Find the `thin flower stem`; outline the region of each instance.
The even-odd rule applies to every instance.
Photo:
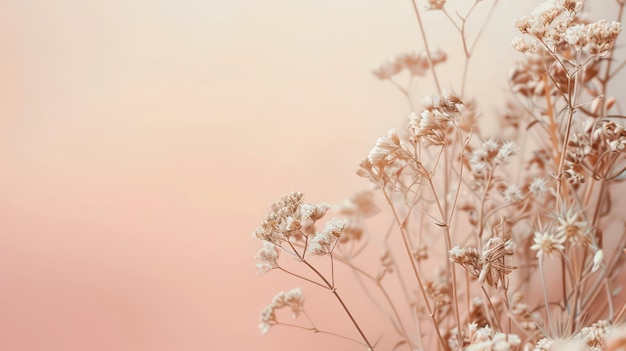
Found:
[[[427,308],[428,313],[431,318],[434,327],[437,334],[440,346],[445,349],[446,344],[440,331],[438,322],[437,322],[433,311],[419,271],[416,265],[408,239],[405,225],[405,221],[400,221],[400,218],[385,188],[383,186],[382,191],[384,196],[388,204],[391,208],[393,214],[400,231],[406,253],[411,264],[411,266],[417,281],[425,304]]]
[[[543,257],[540,257],[538,261],[539,262],[539,266],[541,281],[542,281],[544,302],[546,313],[546,323],[550,329],[550,331],[553,337],[555,336],[554,333],[551,315],[549,303],[547,294],[548,286],[545,280],[545,276],[543,268]]]
[[[433,182],[431,178],[428,178],[428,181],[432,190],[438,208],[441,216],[441,222],[444,226],[446,246],[446,252],[448,252],[452,249],[452,245],[449,221],[448,220],[447,215],[442,205]],[[457,328],[459,340],[462,340],[461,329],[460,317],[457,292],[456,266],[452,261],[448,260],[448,264],[451,270],[452,276],[452,286],[454,311],[457,324]],[[447,184],[447,177],[446,182]]]
[[[328,289],[328,287],[324,286],[324,285],[317,282],[308,278],[304,277],[300,275],[287,270],[279,266],[278,269],[288,274],[293,276],[311,283],[321,287],[325,289]]]
[[[360,345],[369,347],[369,345],[352,338],[343,335],[328,331],[324,330],[321,330],[315,327],[306,327],[288,323],[285,323],[281,322],[276,325],[280,325],[295,328],[314,332],[315,333],[330,335],[336,337],[351,341]]]
[[[498,315],[497,311],[490,298],[489,295],[483,285],[481,285],[481,288],[493,314],[494,320],[495,323],[499,331],[504,332],[501,325],[499,316]]]
[[[415,15],[417,19],[420,30],[420,33],[422,37],[424,44],[430,69],[431,69],[436,87],[440,96],[442,91],[440,85],[433,62],[431,53],[429,47],[428,43],[419,11],[415,0],[411,0],[413,7]]]
[[[360,326],[353,316],[341,297],[337,292],[337,289],[313,266],[305,260],[301,261],[306,264],[316,275],[322,279],[328,288],[339,302],[346,313],[367,345],[372,351],[374,348],[365,335]]]

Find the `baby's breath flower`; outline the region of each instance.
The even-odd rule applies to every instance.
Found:
[[[565,33],[565,40],[577,50],[581,50],[591,55],[603,55],[613,48],[616,39],[622,29],[620,23],[615,21],[608,23],[605,19],[597,22],[588,24],[579,24],[569,27]]]
[[[409,119],[409,128],[418,141],[420,138],[430,145],[442,145],[445,143],[448,127],[448,123],[450,119],[448,115],[443,113],[438,109],[427,110],[422,111],[420,115],[413,113],[410,114]]]
[[[347,221],[344,219],[333,218],[326,223],[326,224],[323,232],[328,235],[332,236],[336,238],[339,238],[340,236],[347,224]]]
[[[289,291],[277,293],[272,300],[272,302],[261,311],[259,328],[262,335],[266,335],[272,326],[278,324],[276,316],[276,310],[286,307],[290,308],[292,312],[293,318],[297,318],[300,312],[304,311],[303,305],[304,301],[301,290],[300,288],[296,288]]]
[[[275,310],[275,304],[270,304],[261,311],[259,328],[262,335],[266,335],[269,331],[271,327],[277,323],[276,319]]]
[[[323,231],[315,234],[308,244],[307,251],[315,255],[322,256],[331,253],[335,240],[339,239],[348,222],[344,219],[334,218],[327,222]]]
[[[300,205],[300,215],[303,219],[307,219],[312,221],[316,221],[323,217],[327,211],[330,207],[330,204],[326,203],[314,204],[304,203]]]
[[[274,244],[267,241],[263,241],[263,246],[257,253],[255,257],[258,262],[256,266],[257,266],[258,274],[261,275],[279,267],[277,260],[280,255],[280,247]]]
[[[562,41],[562,37],[567,29],[574,21],[576,15],[579,10],[581,5],[571,0],[548,0],[535,8],[529,16],[525,16],[515,21],[515,25],[522,34],[528,34],[544,42],[551,44],[557,44]]]
[[[545,230],[547,231],[538,231],[534,233],[534,243],[530,248],[537,251],[537,256],[540,260],[545,257],[551,257],[555,252],[564,250],[564,243],[566,239],[564,236],[560,236],[551,231]]]
[[[272,303],[278,308],[288,307],[291,309],[293,317],[296,318],[303,309],[303,305],[304,301],[301,288],[295,288],[286,292],[280,292],[273,297]]]
[[[369,161],[374,165],[379,165],[394,158],[394,152],[400,148],[400,142],[399,138],[395,129],[393,129],[388,132],[388,136],[384,137],[379,137],[376,142],[375,146],[370,152],[368,156]]]
[[[253,236],[263,240],[269,241],[278,245],[283,241],[287,240],[299,222],[299,208],[304,194],[297,192],[291,192],[293,193],[284,195],[277,201],[270,205],[270,211],[260,226],[254,231]]]
[[[533,41],[529,41],[524,38],[520,37],[515,37],[512,42],[511,44],[515,50],[516,50],[522,53],[531,52],[535,52],[536,50],[536,41],[532,40]]]

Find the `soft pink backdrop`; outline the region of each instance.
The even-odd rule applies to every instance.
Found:
[[[0,285],[0,350],[276,350],[298,346],[300,350],[361,348],[332,339],[278,328],[262,338],[256,329],[258,314],[276,292],[302,284],[275,274],[256,278],[253,256],[260,244],[249,235],[266,213],[267,205],[285,191],[302,190],[310,201],[339,201],[366,185],[353,174],[360,158],[366,154],[376,137],[401,124],[408,111],[406,103],[391,85],[377,81],[369,71],[398,53],[422,49],[409,2],[367,1],[136,0],[92,1],[0,0]],[[470,79],[495,82],[474,95],[491,97],[505,86],[506,71],[493,71],[493,61],[513,60],[511,19],[530,11],[531,4],[502,4],[483,42]],[[431,35],[442,40],[451,34],[432,26],[443,18],[433,13],[429,19]],[[447,86],[458,84],[457,68],[449,66],[442,73]],[[315,306],[315,288],[307,286],[307,305]],[[421,94],[431,94],[426,82]],[[494,111],[486,104],[485,115]]]

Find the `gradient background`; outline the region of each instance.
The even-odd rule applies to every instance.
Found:
[[[390,84],[377,81],[370,70],[399,53],[423,49],[409,1],[167,0],[56,1],[2,0],[0,4],[0,294],[0,349],[4,351],[35,350],[273,350],[296,347],[300,350],[362,349],[332,338],[278,328],[261,338],[257,329],[258,314],[276,292],[303,284],[273,273],[257,279],[253,257],[260,243],[249,235],[266,214],[268,204],[287,191],[302,190],[310,202],[325,201],[338,202],[367,184],[354,175],[359,160],[388,129],[401,125],[409,111],[405,100]],[[487,102],[480,107],[486,118],[493,114],[515,53],[508,45],[515,34],[511,20],[525,14],[538,2],[502,2],[481,43],[471,69],[469,94]],[[439,47],[459,47],[458,38],[446,27],[435,25],[444,19],[439,13],[427,13],[428,35],[440,42]],[[460,65],[449,63],[441,68],[443,86],[458,86]],[[304,286],[309,307],[332,310],[337,306],[316,306],[316,288]],[[417,85],[416,96],[433,93],[428,80]],[[451,53],[450,61],[460,63],[460,57]],[[376,329],[374,319],[367,328]]]

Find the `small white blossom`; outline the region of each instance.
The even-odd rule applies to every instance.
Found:
[[[347,224],[347,222],[345,219],[333,218],[327,222],[323,231],[324,233],[325,234],[338,238],[340,237]]]
[[[503,192],[503,196],[505,201],[511,203],[519,201],[522,199],[522,194],[519,188],[515,185],[509,185]]]
[[[529,192],[537,199],[542,199],[544,195],[548,192],[548,185],[547,187],[548,181],[544,178],[537,177],[532,180],[532,181],[529,187]]]
[[[511,44],[515,50],[516,50],[523,53],[530,52],[535,52],[536,50],[536,41],[532,40],[533,41],[528,41],[524,38],[519,37],[515,37],[512,42]]]
[[[259,261],[256,265],[258,274],[261,275],[279,267],[277,260],[280,255],[280,249],[278,246],[267,241],[263,241],[263,248],[259,249],[255,257],[257,261]]]
[[[608,23],[605,19],[597,22],[588,24],[579,24],[569,27],[565,33],[565,40],[577,50],[581,50],[592,55],[603,55],[613,48],[616,39],[622,29],[620,23],[615,21]]]
[[[530,248],[537,251],[537,256],[540,260],[545,257],[549,257],[556,252],[564,250],[565,237],[557,235],[550,231],[538,231],[534,233],[534,243]]]
[[[516,143],[512,141],[508,141],[508,142],[503,143],[500,147],[496,156],[495,157],[495,163],[498,164],[508,164],[510,157],[515,153],[517,148]]]
[[[395,129],[393,129],[388,132],[388,136],[378,138],[374,147],[370,152],[368,156],[369,161],[374,165],[378,165],[386,160],[388,161],[393,159],[394,152],[400,148],[400,142],[399,138]]]

